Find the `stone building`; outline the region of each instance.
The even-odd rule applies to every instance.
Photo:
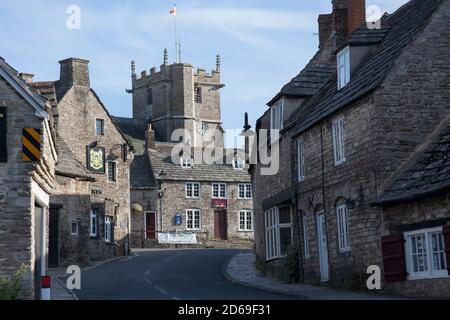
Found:
[[[13,275],[23,263],[28,265],[30,270],[27,274],[23,286],[22,299],[41,299],[41,277],[47,275],[47,267],[48,219],[50,204],[50,198],[55,182],[55,165],[58,160],[52,126],[51,107],[47,100],[33,91],[24,79],[28,79],[28,75],[22,74],[23,80],[16,71],[0,57],[0,277],[8,277]]]
[[[258,261],[266,265],[267,273],[276,273],[289,245],[293,243],[300,253],[300,268],[302,281],[309,283],[327,283],[333,286],[364,289],[367,266],[379,265],[384,273],[383,290],[407,295],[448,296],[448,290],[438,291],[444,286],[448,288],[447,280],[429,278],[449,277],[445,273],[446,263],[436,264],[439,276],[423,274],[417,278],[410,270],[407,278],[400,272],[398,277],[392,274],[402,261],[410,261],[417,254],[408,243],[403,247],[398,235],[390,233],[403,233],[404,239],[412,239],[406,231],[418,230],[429,224],[442,229],[443,222],[435,223],[431,222],[446,215],[445,200],[442,196],[416,202],[413,212],[403,210],[412,208],[410,203],[393,206],[378,199],[385,192],[389,194],[391,182],[445,120],[449,114],[449,89],[450,0],[412,0],[392,14],[385,14],[379,22],[368,26],[365,22],[365,1],[342,1],[334,0],[332,14],[319,16],[320,43],[319,52],[325,52],[336,69],[327,76],[313,78],[325,80],[316,86],[317,91],[309,95],[298,95],[301,99],[292,110],[279,94],[281,102],[270,105],[270,109],[258,122],[257,129],[272,128],[281,129],[280,156],[281,168],[291,168],[290,179],[283,170],[273,177],[260,176],[260,165],[251,167],[253,185],[255,192],[255,232]],[[392,241],[403,249],[406,256],[391,262]],[[310,68],[311,62],[300,74],[294,88],[311,87],[311,80],[300,76]],[[438,233],[432,241],[439,240],[439,251],[428,247],[429,252],[440,254],[445,247],[441,243],[445,237],[441,231],[432,231]],[[433,211],[425,213],[425,205],[433,207]],[[377,201],[385,207],[372,206]]]
[[[195,72],[190,64],[167,64],[167,51],[165,51],[164,62],[159,71],[154,68],[148,73],[142,72],[140,78],[135,74],[134,63],[132,64],[133,100],[133,119],[121,118],[115,119],[135,148],[135,160],[131,168],[131,201],[134,212],[132,216],[133,242],[135,246],[151,246],[181,244],[202,246],[225,247],[235,246],[250,247],[253,237],[253,212],[252,193],[249,174],[245,170],[243,150],[224,149],[223,130],[221,126],[220,103],[220,89],[224,87],[220,82],[220,58],[217,57],[216,70],[209,74],[200,69]],[[171,156],[172,152],[179,144],[172,142],[172,133],[178,129],[185,130],[188,136],[183,136],[183,146],[187,153],[180,154],[181,158],[174,161]],[[213,148],[217,148],[215,152],[224,154],[213,164],[206,164],[199,155],[210,152]]]
[[[84,264],[92,260],[102,260],[119,255],[125,255],[129,253],[130,207],[129,167],[133,159],[132,146],[118,127],[98,96],[91,87],[87,60],[71,58],[60,62],[60,80],[52,82],[37,82],[32,84],[35,90],[46,96],[53,105],[53,113],[57,147],[60,158],[56,167],[56,185],[50,199],[50,224],[49,263],[54,266],[76,263]]]

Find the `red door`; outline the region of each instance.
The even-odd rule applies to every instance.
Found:
[[[214,217],[215,233],[215,239],[218,240],[226,240],[228,239],[227,234],[227,212],[226,210],[222,210],[220,211],[215,211]]]
[[[146,239],[153,240],[157,239],[156,238],[156,213],[154,212],[147,212],[145,213],[146,231]]]

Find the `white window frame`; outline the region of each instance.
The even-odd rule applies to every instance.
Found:
[[[105,134],[105,120],[100,118],[96,118],[95,121],[95,130],[96,136],[104,136]],[[97,123],[100,122],[101,122],[101,131],[103,132],[99,133],[98,130]]]
[[[423,229],[406,232],[404,233],[405,243],[405,253],[406,263],[408,275],[408,280],[430,279],[435,278],[449,278],[447,267],[447,263],[445,253],[445,239],[443,239],[443,244],[444,260],[445,268],[442,270],[434,270],[433,258],[432,249],[431,239],[431,235],[435,233],[442,233],[443,229],[442,227],[433,228]],[[421,272],[414,272],[412,267],[413,263],[413,258],[411,250],[412,248],[412,241],[411,237],[420,235],[425,234],[426,260],[428,270]]]
[[[193,167],[193,159],[191,158],[181,158],[180,160],[180,164],[183,169],[192,169]]]
[[[195,231],[200,231],[202,228],[202,211],[199,209],[187,209],[186,212],[186,230]],[[197,228],[195,225],[195,221],[198,219],[195,219],[195,214],[198,213],[198,217],[199,225]],[[191,221],[192,219],[192,227],[189,227],[189,221]],[[189,217],[190,213],[192,213],[192,218]]]
[[[187,182],[185,185],[185,195],[187,199],[199,199],[200,197],[200,188],[201,186],[199,182]],[[196,185],[198,188],[198,194],[196,197],[195,193],[195,189]],[[189,195],[189,188],[191,192],[191,195]]]
[[[344,116],[339,116],[332,122],[333,150],[335,165],[337,166],[341,165],[346,162],[345,147],[345,141],[344,120],[345,120]]]
[[[253,199],[252,194],[252,184],[250,183],[241,183],[239,184],[238,185],[238,199],[244,200],[248,200]],[[241,193],[241,188],[243,188],[243,192],[244,196],[242,198]],[[250,197],[248,197],[248,192],[250,192]]]
[[[337,76],[338,90],[340,90],[346,86],[350,81],[351,77],[350,72],[350,48],[348,45],[347,47],[340,51],[337,55]]]
[[[241,209],[243,210],[239,210],[238,215],[239,227],[239,231],[244,232],[250,232],[254,230],[253,221],[253,211],[248,209]],[[244,224],[244,228],[242,228],[241,222],[245,223]],[[249,223],[250,221],[250,228],[248,227]]]
[[[98,209],[91,209],[90,214],[90,237],[98,237]],[[95,232],[93,232],[93,229],[95,229]],[[93,228],[94,227],[96,228]]]
[[[245,161],[240,159],[234,159],[233,162],[233,168],[236,170],[244,170],[245,168]]]
[[[282,130],[284,126],[284,99],[280,99],[278,102],[271,107],[270,116],[271,114],[270,125],[271,130]]]
[[[71,235],[74,236],[78,236],[79,234],[79,221],[75,220],[72,220],[71,223]],[[73,232],[73,225],[76,224],[77,228],[76,232]]]
[[[302,219],[303,229],[303,234],[304,250],[305,258],[307,258],[307,259],[311,257],[310,252],[309,242],[308,227],[308,218],[305,214]]]
[[[274,207],[264,212],[265,226],[265,235],[266,257],[266,261],[285,257],[286,255],[281,253],[281,246],[280,229],[285,228],[290,228],[291,234],[291,245],[293,240],[292,215],[292,209],[290,206],[282,205],[283,206]],[[290,223],[280,223],[279,216],[279,212],[281,208],[285,208],[289,206],[290,212]]]
[[[305,151],[304,140],[302,139],[298,139],[297,142],[297,161],[298,177],[298,181],[302,183],[305,179]]]
[[[225,183],[213,183],[212,186],[212,198],[215,199],[227,199],[227,195],[228,191],[227,184]],[[215,196],[214,191],[215,191],[214,188],[216,186],[218,186],[218,196]],[[223,193],[221,192],[224,192],[224,196],[220,195]]]
[[[106,243],[111,243],[112,241],[112,235],[113,221],[113,217],[109,216],[105,216],[104,223],[104,239]]]
[[[110,183],[117,183],[118,177],[118,165],[117,161],[113,161],[109,160],[107,162],[107,181]],[[110,174],[109,168],[110,164],[114,164],[114,180],[111,179]]]
[[[338,236],[338,242],[339,252],[343,253],[351,250],[349,232],[349,217],[347,205],[343,204],[336,207],[336,213]]]

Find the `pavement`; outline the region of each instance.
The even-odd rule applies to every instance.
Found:
[[[403,300],[404,298],[375,294],[365,293],[321,287],[303,284],[288,284],[272,279],[266,278],[256,267],[256,261],[254,253],[242,252],[232,257],[224,269],[224,274],[226,278],[235,283],[257,289],[265,290],[269,292],[291,296],[299,299],[314,300]]]

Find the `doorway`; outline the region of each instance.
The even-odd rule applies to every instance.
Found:
[[[49,267],[57,267],[59,264],[59,208],[50,208],[49,213],[49,240],[48,261]]]
[[[156,240],[156,212],[145,212],[144,218],[145,232],[145,238],[149,240]]]
[[[327,282],[329,279],[329,269],[328,252],[327,241],[326,228],[326,224],[325,215],[323,211],[317,215],[318,242],[319,250],[320,274],[322,282]]]
[[[219,211],[215,211],[214,214],[214,227],[215,239],[218,240],[228,240],[227,229],[227,211],[225,210],[221,210]]]
[[[45,240],[45,208],[36,201],[34,208],[34,223],[35,221],[34,236],[35,240],[34,247],[35,258],[34,269],[35,299],[37,300],[41,300],[41,286],[42,276],[44,276],[46,272]]]

